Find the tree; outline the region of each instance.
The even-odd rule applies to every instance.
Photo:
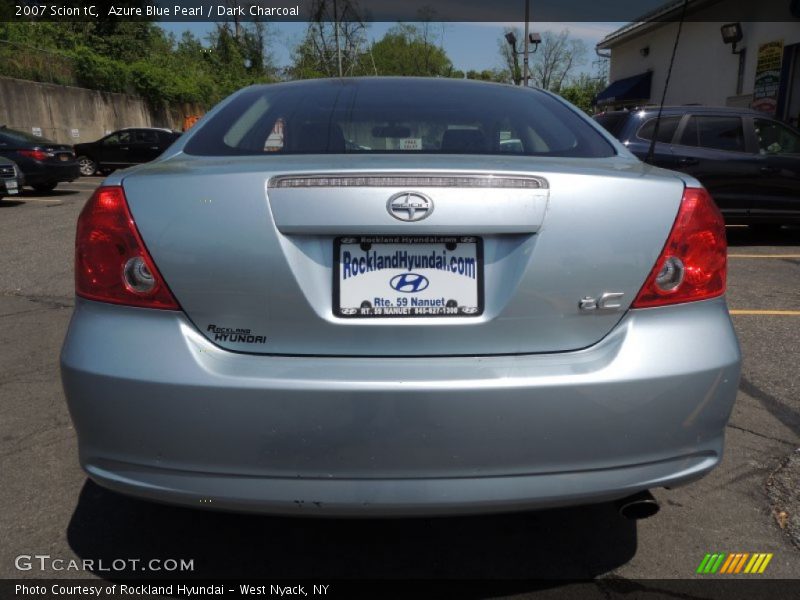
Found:
[[[103,57],[128,63],[149,55],[161,53],[168,50],[170,44],[163,30],[154,23],[147,21],[124,21],[115,19],[99,20],[92,23],[94,26],[82,33],[80,43]]]
[[[531,47],[529,63],[530,73],[529,85],[557,92],[571,76],[575,69],[585,63],[587,50],[583,41],[571,38],[568,30],[564,29],[558,35],[548,31],[542,35],[542,40],[538,47]],[[524,40],[518,29],[508,28],[498,42],[500,54],[508,77],[516,85],[522,85],[523,75],[520,63],[520,57],[508,43],[504,36],[512,32],[517,40]]]
[[[584,41],[570,38],[569,30],[564,29],[558,35],[548,31],[544,33],[536,53],[532,54],[531,69],[531,81],[533,85],[551,91],[558,92],[570,76],[574,69],[584,64],[587,51]]]
[[[240,60],[246,67],[250,76],[258,76],[270,78],[276,74],[276,68],[271,58],[271,54],[269,50],[269,27],[265,22],[256,20],[243,23],[238,15],[234,10],[233,15],[216,24],[216,29],[208,38],[211,47],[217,46],[222,38],[229,50],[233,50],[237,56],[231,56],[231,60]],[[230,9],[240,7],[246,9],[259,3],[240,0],[225,0],[226,7]]]
[[[201,54],[206,64],[206,69],[213,73],[221,99],[240,88],[254,83],[267,82],[275,79],[275,70],[266,51],[266,31],[261,24],[249,23],[233,26],[227,23],[218,23],[207,39],[208,45]]]
[[[297,79],[303,79],[319,77],[334,77],[340,75],[359,75],[369,72],[365,61],[364,50],[366,46],[366,27],[355,0],[313,0],[309,22],[304,38],[294,51],[292,65],[288,70],[288,76]]]
[[[253,83],[274,80],[274,69],[267,46],[268,31],[262,23],[248,23],[239,25],[238,29],[229,23],[220,23],[209,36],[205,45],[188,31],[178,40],[149,20],[123,20],[110,18],[86,22],[43,22],[21,21],[0,24],[0,39],[9,43],[0,45],[0,74],[37,81],[49,81],[100,90],[140,95],[155,104],[197,103],[209,107],[237,89]]]
[[[437,44],[438,40],[426,23],[412,24],[400,23],[388,31],[381,40],[372,45],[371,53],[376,73],[380,75],[446,77],[451,77],[454,73],[453,64],[442,47]]]
[[[466,71],[466,78],[469,79],[494,82],[503,83],[509,83],[509,76],[508,72],[502,69],[485,69],[481,71],[472,70]]]
[[[585,73],[583,73],[560,88],[559,94],[568,101],[591,115],[593,112],[594,100],[597,95],[605,86],[605,80],[597,76],[591,76]]]

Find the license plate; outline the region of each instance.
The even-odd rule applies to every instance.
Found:
[[[59,156],[59,160],[64,162],[69,161],[71,157],[67,154],[60,154]]]
[[[483,262],[481,238],[470,236],[356,236],[337,238],[334,243],[333,309],[335,315],[346,318],[429,317],[473,317],[483,313]]]
[[[5,182],[6,189],[9,194],[17,194],[18,192],[18,184],[16,180],[10,180]]]

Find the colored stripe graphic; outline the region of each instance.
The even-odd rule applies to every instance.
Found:
[[[741,557],[741,553],[730,553],[729,556],[729,560],[726,564],[724,568],[720,572],[721,574],[732,573],[735,569],[738,564]]]
[[[737,574],[741,573],[748,574],[762,574],[774,555],[770,553],[712,553],[706,553],[695,573],[702,574]]]
[[[729,554],[727,559],[724,563],[722,567],[720,572],[723,573],[729,572],[728,571],[730,567],[733,562],[735,555],[733,554]]]
[[[716,562],[712,568],[712,573],[716,573],[721,566],[726,556],[726,553],[719,553],[719,556]]]
[[[744,573],[748,574],[752,572],[756,572],[756,570],[760,564],[763,559],[764,555],[756,553],[757,554],[753,554],[750,560],[744,570]]]
[[[707,553],[701,562],[696,571],[696,573],[705,573],[705,568],[707,565],[711,557],[711,555]]]
[[[772,559],[773,555],[772,553],[767,553],[758,571],[759,574],[763,573],[771,559]]]
[[[709,555],[707,554],[703,561],[697,571],[707,574],[710,573],[712,574],[717,572],[723,561],[726,555],[725,553],[716,553]]]
[[[744,566],[746,559],[749,557],[749,553],[743,553],[739,556],[741,557],[736,566],[735,573],[739,573],[742,569]]]

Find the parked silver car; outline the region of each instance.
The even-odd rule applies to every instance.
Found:
[[[63,384],[79,440],[81,463],[91,478],[103,486],[140,497],[197,507],[305,515],[451,514],[517,510],[618,499],[656,487],[684,484],[708,473],[722,457],[725,426],[737,391],[741,356],[725,303],[726,245],[722,218],[708,195],[692,177],[645,165],[578,110],[548,92],[460,80],[372,78],[307,81],[245,88],[222,103],[155,162],[110,176],[87,204],[79,219],[76,244],[76,305],[61,357]]]

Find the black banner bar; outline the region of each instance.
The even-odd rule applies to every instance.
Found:
[[[465,598],[527,597],[548,600],[655,600],[659,599],[682,600],[743,600],[800,598],[800,580],[755,579],[753,575],[724,577],[718,576],[686,580],[631,580],[614,576],[590,581],[548,580],[261,580],[150,580],[50,579],[0,580],[0,597],[4,600],[59,600],[88,599],[111,600],[154,600],[164,598],[208,599],[311,598],[330,600],[364,598],[376,599],[413,598]]]
[[[135,20],[140,19],[175,22],[261,21],[265,22],[308,21],[316,20],[333,21],[394,22],[398,21],[467,22],[501,22],[518,23],[524,20],[524,0],[335,0],[270,0],[125,0],[121,2],[0,0],[0,21],[30,20],[43,21],[89,21],[101,19]],[[530,0],[531,22],[599,22],[678,21],[683,0]],[[686,20],[712,22],[797,21],[800,27],[800,0],[690,0]]]

